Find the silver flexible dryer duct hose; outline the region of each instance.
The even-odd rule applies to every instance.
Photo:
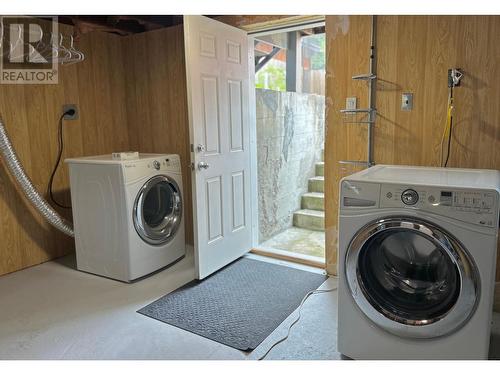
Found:
[[[58,214],[38,192],[35,188],[29,177],[26,174],[7,135],[7,133],[2,120],[0,118],[0,151],[6,164],[12,175],[16,180],[28,200],[47,221],[56,228],[69,236],[74,237],[74,233],[72,224]]]

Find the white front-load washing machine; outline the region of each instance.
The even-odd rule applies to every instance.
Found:
[[[69,165],[72,208],[75,233],[77,268],[83,271],[127,282],[137,279],[165,267],[185,255],[185,232],[183,215],[182,176],[179,155],[145,154],[135,154],[122,158],[121,154],[86,157],[65,160]]]
[[[378,165],[345,178],[341,182],[339,209],[339,288],[338,311],[338,351],[353,359],[485,359],[488,355],[494,289],[499,213],[500,172],[491,170],[453,169]]]

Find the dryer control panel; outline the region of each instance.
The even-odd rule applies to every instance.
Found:
[[[123,164],[124,175],[126,182],[132,182],[145,177],[165,173],[170,173],[181,174],[181,167],[179,155],[158,155],[157,157],[138,160],[127,162]]]
[[[495,227],[498,223],[498,192],[489,190],[472,190],[443,188],[437,187],[405,186],[393,184],[382,184],[380,191],[380,208],[408,208],[419,209],[454,218],[463,221],[477,224],[482,226]]]

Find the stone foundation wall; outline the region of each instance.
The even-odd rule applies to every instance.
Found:
[[[315,174],[315,163],[321,160],[321,153],[324,143],[324,124],[325,102],[324,96],[319,95],[256,89],[257,121],[258,180],[259,216],[259,239],[261,243],[292,225],[293,212],[300,208],[301,195],[307,191],[308,179]]]

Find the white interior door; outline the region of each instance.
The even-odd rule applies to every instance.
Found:
[[[190,138],[192,146],[191,160],[193,164],[193,192],[195,263],[198,279],[202,279],[238,258],[250,250],[252,243],[251,198],[250,120],[249,91],[249,54],[246,32],[203,16],[184,16],[184,28],[190,131]]]

